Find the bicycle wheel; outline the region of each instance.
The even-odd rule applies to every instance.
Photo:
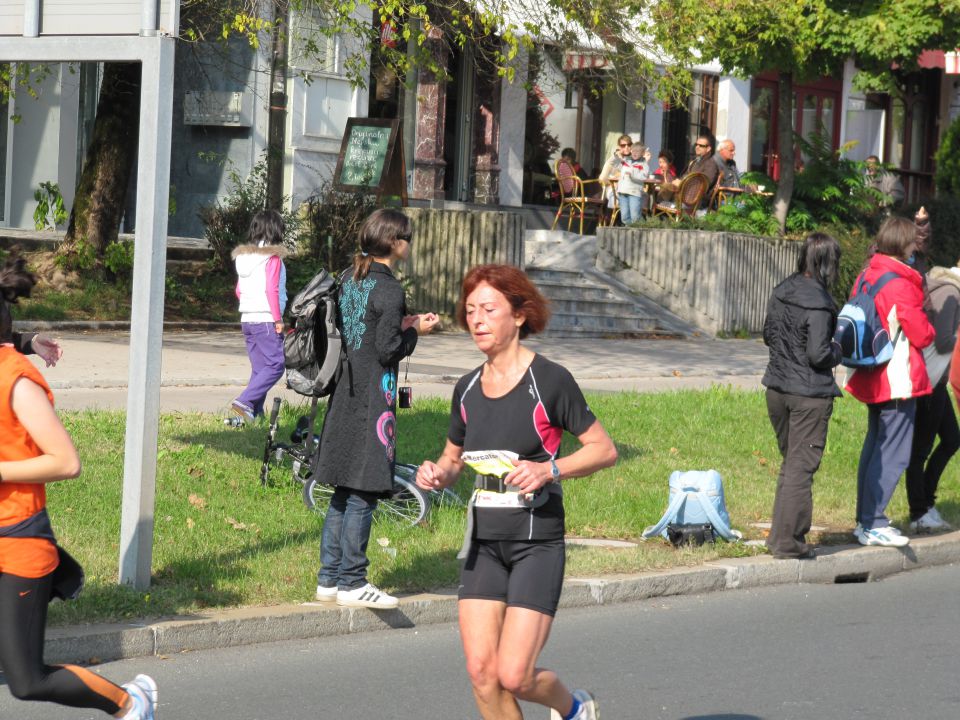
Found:
[[[380,501],[377,510],[381,517],[392,519],[412,525],[417,525],[425,519],[429,511],[430,501],[427,492],[416,486],[412,480],[395,473],[393,481],[393,489],[390,497]]]
[[[319,482],[315,477],[311,477],[303,483],[302,498],[305,506],[310,510],[316,512],[322,516],[325,515],[329,502],[334,490],[333,486]]]

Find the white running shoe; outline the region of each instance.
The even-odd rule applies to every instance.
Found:
[[[374,609],[392,609],[398,607],[399,602],[397,598],[386,593],[370,583],[350,591],[338,590],[336,597],[337,605],[351,607],[364,607]]]
[[[929,533],[951,529],[949,525],[939,517],[939,513],[935,514],[935,510],[932,508],[922,516],[909,524],[910,531],[916,533]]]
[[[132,701],[132,705],[129,711],[123,716],[124,720],[154,720],[156,716],[157,685],[153,679],[146,675],[140,674],[134,680],[122,686],[128,693]]]
[[[338,593],[338,589],[336,586],[326,587],[318,585],[316,591],[316,600],[324,602],[332,602],[337,600]]]
[[[886,527],[867,529],[862,529],[861,533],[858,537],[859,542],[863,545],[872,546],[902,547],[909,544],[909,538],[900,534],[898,530],[890,525]]]
[[[580,709],[572,720],[599,720],[599,712],[596,700],[589,691],[581,690],[575,690],[571,693],[581,704]],[[551,720],[564,720],[557,710],[551,708]]]
[[[928,509],[927,514],[945,530],[953,530],[952,526],[945,520],[941,516],[935,506]]]

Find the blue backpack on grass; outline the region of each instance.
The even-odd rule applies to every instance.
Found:
[[[897,273],[890,271],[882,274],[873,285],[867,282],[863,273],[857,279],[853,295],[840,311],[833,340],[841,347],[841,364],[853,368],[870,368],[886,364],[892,358],[896,337],[891,341],[888,332],[883,326],[875,304],[875,297],[887,283],[899,277]]]
[[[729,541],[739,541],[743,534],[730,528],[730,521],[725,505],[724,491],[720,474],[715,469],[706,471],[674,471],[669,478],[670,501],[666,510],[658,523],[645,529],[642,535],[645,539],[659,535],[668,539],[667,527],[673,525],[712,525],[713,533]]]

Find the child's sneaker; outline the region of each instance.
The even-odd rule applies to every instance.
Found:
[[[906,546],[909,542],[909,538],[900,534],[898,530],[891,526],[869,529],[862,529],[860,536],[858,537],[859,541],[862,545],[873,546],[899,547]]]

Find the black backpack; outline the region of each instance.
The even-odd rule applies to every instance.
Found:
[[[325,270],[320,270],[294,298],[289,309],[294,329],[284,338],[284,358],[288,386],[299,394],[312,397],[324,397],[331,394],[339,378],[345,354],[342,337],[337,320],[338,315],[337,302],[339,291],[339,282]]]

